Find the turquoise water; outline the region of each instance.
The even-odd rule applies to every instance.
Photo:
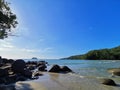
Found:
[[[111,77],[111,76],[110,72],[109,74],[107,70],[111,68],[120,68],[120,60],[44,60],[48,62],[50,66],[48,66],[48,70],[52,65],[57,64],[63,66],[65,65],[69,67],[77,74],[82,76],[94,78],[95,77]]]

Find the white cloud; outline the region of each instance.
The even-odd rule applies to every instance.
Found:
[[[19,47],[12,43],[12,39],[8,40],[10,39],[5,39],[7,40],[0,40],[0,56],[2,56],[8,58],[30,58],[34,56],[42,58],[47,58],[44,56],[47,56],[47,54],[52,52],[53,48],[49,47],[36,49],[37,48],[33,48],[27,47],[29,48]]]

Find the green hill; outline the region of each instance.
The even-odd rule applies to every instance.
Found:
[[[79,59],[92,60],[120,60],[120,46],[117,47],[109,49],[102,49],[96,50],[92,50],[85,54],[79,55],[71,56],[67,58],[63,58],[66,59]]]

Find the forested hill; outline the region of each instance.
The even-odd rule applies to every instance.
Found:
[[[120,60],[120,46],[117,47],[109,49],[102,49],[96,50],[92,50],[85,54],[79,55],[71,56],[67,58],[63,58],[66,59],[78,59],[91,60]]]

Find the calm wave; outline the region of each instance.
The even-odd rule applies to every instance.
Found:
[[[120,77],[114,78],[110,76],[112,76],[109,72],[108,74],[108,69],[113,68],[119,68],[120,66],[120,61],[118,60],[57,60],[51,59],[53,60],[44,60],[48,62],[50,66],[48,66],[48,70],[52,65],[57,64],[62,66],[66,65],[72,69],[76,74],[84,77],[95,78],[108,77],[114,79],[118,79],[116,80],[120,82]]]

